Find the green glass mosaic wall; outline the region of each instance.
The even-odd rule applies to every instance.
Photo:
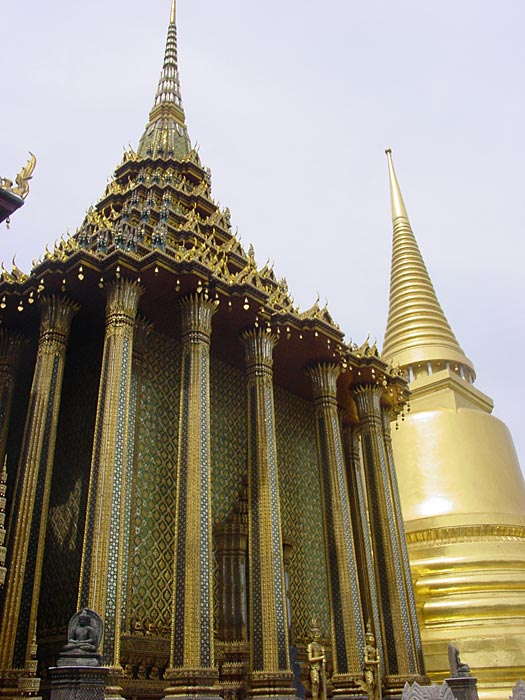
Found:
[[[214,523],[220,522],[229,514],[236,504],[243,481],[247,479],[247,451],[246,378],[242,372],[222,362],[212,358],[210,369],[211,446],[212,484],[212,510]]]
[[[167,635],[170,619],[177,448],[180,393],[180,342],[152,332],[144,356],[138,410],[138,427],[131,517],[129,587],[126,627],[129,631],[134,620],[140,619],[144,625],[153,624],[158,633]],[[290,571],[290,593],[294,628],[298,638],[307,639],[311,617],[315,615],[324,633],[330,632],[315,431],[312,405],[276,387],[275,394],[278,460],[283,510],[282,518],[284,533],[293,543]],[[212,357],[210,365],[212,508],[214,523],[221,522],[235,507],[246,473],[247,422],[246,417],[246,379],[243,372]]]
[[[329,636],[330,630],[322,512],[313,404],[275,386],[274,393],[282,525],[283,535],[292,542],[292,550],[289,571],[293,631],[298,642],[309,638],[311,618],[315,616],[323,635]]]
[[[129,571],[129,590],[126,626],[128,630],[134,620],[139,619],[145,624],[153,624],[158,633],[167,634],[171,617],[171,591],[174,527],[178,424],[180,393],[180,342],[157,333],[152,333],[148,339],[143,361],[138,409],[137,441],[135,447],[135,474],[133,485],[131,512]]]

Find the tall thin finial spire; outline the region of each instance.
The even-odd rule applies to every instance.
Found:
[[[171,0],[170,20],[168,30],[163,65],[154,101],[154,105],[149,116],[149,122],[139,144],[138,152],[139,156],[186,156],[190,149],[190,143],[185,122],[185,116],[182,105],[178,66],[176,15],[176,0]]]
[[[392,207],[393,231],[393,240],[390,288],[390,305],[383,350],[383,357],[387,360],[403,366],[420,362],[455,362],[473,369],[471,362],[465,356],[450,326],[440,305],[411,227],[392,161],[391,149],[386,149],[387,155]]]

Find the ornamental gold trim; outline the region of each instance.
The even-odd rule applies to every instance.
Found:
[[[459,543],[475,541],[513,541],[518,542],[525,541],[525,527],[521,526],[485,524],[478,525],[470,525],[435,528],[406,533],[406,541],[409,546],[424,544],[430,544],[434,545]]]

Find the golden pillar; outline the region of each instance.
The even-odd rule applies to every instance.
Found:
[[[325,545],[331,616],[331,630],[334,673],[332,679],[336,696],[343,697],[359,694],[358,683],[362,676],[362,668],[365,640],[354,540],[338,412],[336,383],[341,369],[336,364],[320,363],[309,370],[312,383],[316,421],[317,445],[323,507],[325,515]]]
[[[416,646],[414,631],[417,621],[414,617],[415,610],[410,606],[408,591],[411,584],[404,559],[405,550],[400,546],[400,538],[404,536],[403,526],[396,509],[391,473],[385,447],[381,402],[382,389],[374,385],[365,385],[354,388],[353,394],[358,409],[371,528],[371,533],[375,562],[375,571],[379,595],[380,615],[383,622],[382,636],[384,641],[383,654],[386,687],[403,687],[405,680],[420,679],[424,672],[422,667],[420,646]]]
[[[217,305],[204,295],[197,294],[181,299],[182,327],[182,366],[175,522],[175,539],[170,667],[165,675],[171,686],[165,690],[165,697],[218,697],[214,685],[219,678],[214,663],[212,559],[211,479],[210,454],[209,350],[213,316]]]
[[[19,465],[20,481],[16,504],[16,520],[10,530],[11,556],[0,629],[0,663],[3,685],[12,686],[18,681],[19,694],[38,692],[39,680],[36,676],[36,626],[52,473],[61,391],[68,337],[72,318],[78,307],[66,298],[54,295],[43,297],[40,303],[41,311],[40,334]]]
[[[359,428],[351,425],[342,425],[342,431],[343,445],[346,462],[349,499],[357,562],[363,614],[363,621],[370,622],[375,632],[375,636],[380,654],[380,672],[384,674],[382,635],[378,599],[371,542],[370,525],[368,517],[368,506],[364,482],[360,448]]]
[[[414,588],[412,579],[401,504],[393,453],[391,430],[392,412],[387,406],[382,406],[381,410],[383,429],[383,434],[387,464],[387,468],[393,504],[394,516],[397,526],[396,531],[403,568],[407,599],[410,613],[409,617],[414,647],[416,654],[418,668],[422,674],[425,668],[421,635],[418,620]]]
[[[248,469],[249,515],[250,601],[250,671],[251,695],[262,697],[278,696],[286,697],[294,694],[292,683],[293,677],[290,666],[280,509],[273,390],[273,349],[278,337],[262,329],[258,328],[244,332],[242,338],[244,343],[247,373],[248,413]]]
[[[129,423],[131,392],[133,337],[138,304],[143,290],[139,283],[122,278],[108,285],[104,345],[92,458],[80,582],[79,607],[89,606],[102,617],[105,625],[102,652],[104,662],[118,669],[120,665],[120,638],[122,619],[122,584],[124,576],[124,565],[128,542],[124,541],[127,495],[131,486],[128,482]]]

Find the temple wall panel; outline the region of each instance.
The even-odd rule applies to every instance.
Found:
[[[69,619],[77,608],[78,582],[82,554],[83,532],[93,436],[95,421],[102,346],[102,338],[88,344],[76,342],[73,334],[66,361],[59,417],[43,567],[38,622],[38,635],[39,639],[65,636]]]
[[[152,625],[161,634],[168,634],[171,615],[171,590],[175,505],[176,472],[180,386],[180,371],[181,349],[180,342],[157,333],[151,333],[146,342],[142,371],[140,396],[138,400],[138,419],[131,512],[129,571],[126,631],[138,620],[145,625]]]
[[[289,572],[293,635],[291,642],[309,640],[311,621],[314,616],[322,633],[328,635],[330,627],[321,499],[313,404],[290,393],[279,387],[274,387],[275,413],[283,537],[292,544]]]
[[[221,522],[235,506],[243,483],[247,478],[247,465],[246,460],[247,438],[246,391],[246,378],[243,372],[212,357],[210,368],[211,443],[212,489],[212,515],[214,523]]]
[[[8,474],[7,491],[7,511],[8,515],[6,523],[7,537],[9,543],[9,533],[12,522],[11,511],[18,492],[17,484],[18,474],[17,474],[24,431],[25,418],[27,414],[36,350],[36,340],[22,347],[21,358],[17,373],[7,441],[7,470]]]

